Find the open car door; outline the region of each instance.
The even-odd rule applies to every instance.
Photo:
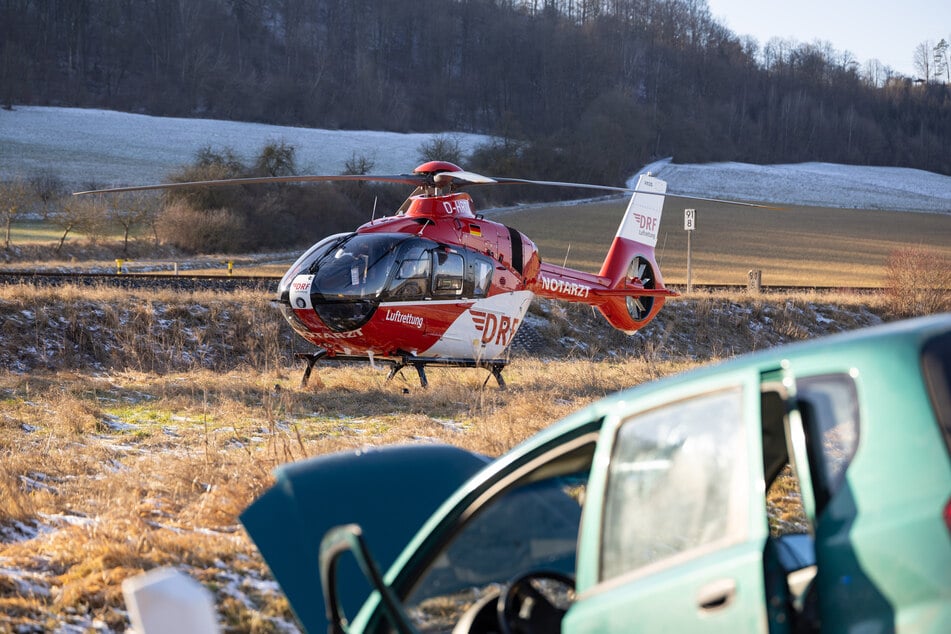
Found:
[[[445,498],[488,462],[487,458],[454,447],[441,445],[411,445],[370,448],[322,456],[279,467],[275,472],[276,483],[241,514],[241,520],[283,590],[302,625],[309,632],[328,631],[319,568],[320,541],[330,528],[344,524],[360,524],[365,539],[381,567],[388,567],[419,528]],[[372,590],[355,561],[341,560],[337,586],[340,602],[347,614],[355,614]]]

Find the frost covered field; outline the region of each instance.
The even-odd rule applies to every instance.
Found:
[[[215,120],[168,118],[91,109],[21,106],[11,111],[0,110],[0,179],[26,175],[50,168],[73,187],[92,182],[104,185],[135,185],[163,182],[170,172],[192,160],[197,150],[210,145],[213,149],[231,148],[243,159],[251,158],[266,142],[283,140],[297,148],[299,169],[303,172],[329,174],[342,172],[345,161],[355,154],[372,160],[377,173],[402,173],[411,171],[418,163],[418,147],[440,133],[402,133],[311,129]],[[864,209],[908,210],[951,213],[951,177],[905,168],[849,166],[820,163],[763,166],[735,163],[680,165],[664,159],[643,168],[668,181],[671,192],[736,200]],[[467,153],[489,138],[482,135],[449,133]],[[498,174],[515,178],[519,174]]]
[[[226,632],[300,632],[283,596],[238,521],[238,514],[272,482],[271,472],[277,465],[320,454],[381,444],[442,442],[495,457],[554,421],[613,391],[691,367],[700,359],[713,359],[831,332],[879,323],[887,305],[854,296],[835,299],[814,295],[774,299],[707,295],[674,301],[643,332],[631,338],[616,332],[585,306],[542,303],[528,315],[535,341],[521,341],[506,374],[509,390],[483,389],[483,370],[431,370],[429,390],[420,390],[413,371],[386,384],[384,367],[324,365],[315,372],[307,389],[298,388],[302,369],[288,360],[293,344],[285,324],[263,297],[250,293],[130,293],[122,289],[69,287],[40,290],[22,286],[0,288],[0,314],[5,315],[0,343],[0,366],[19,370],[0,373],[0,632],[124,632],[129,624],[121,591],[122,580],[159,566],[171,566],[199,581],[213,592],[219,621]]]
[[[49,168],[74,187],[91,182],[106,185],[137,185],[164,182],[169,172],[192,161],[198,149],[209,146],[216,150],[231,148],[243,159],[251,159],[266,143],[284,140],[297,148],[298,167],[302,172],[334,174],[342,172],[345,162],[354,154],[372,159],[377,173],[409,173],[417,164],[418,147],[440,133],[403,134],[390,132],[323,130],[215,120],[160,117],[92,109],[20,106],[11,111],[0,110],[0,178],[26,175]],[[485,140],[485,136],[452,133],[466,153]]]
[[[913,211],[951,213],[951,177],[915,169],[888,167],[854,166],[814,162],[808,163],[763,166],[738,163],[713,163],[701,165],[677,165],[668,159],[647,165],[643,170],[668,181],[669,190],[684,194],[732,200],[855,209]]]

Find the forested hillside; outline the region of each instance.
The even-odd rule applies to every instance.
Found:
[[[814,160],[858,164],[909,166],[951,175],[951,87],[940,82],[920,83],[855,59],[825,43],[757,42],[737,36],[713,19],[704,0],[0,0],[0,98],[5,106],[24,104],[93,106],[162,115],[210,117],[334,128],[473,131],[497,134],[501,141],[480,151],[478,164],[491,172],[616,183],[652,157],[673,155],[677,161],[731,160],[766,163]]]

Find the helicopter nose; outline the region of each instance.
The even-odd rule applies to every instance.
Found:
[[[311,288],[315,275],[298,275],[291,283],[287,291],[287,304],[293,308],[305,309],[312,307],[311,300]]]

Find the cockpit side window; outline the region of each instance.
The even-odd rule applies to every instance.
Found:
[[[434,254],[433,296],[450,297],[457,297],[462,295],[464,278],[464,261],[461,255],[440,250],[436,250]]]
[[[492,261],[486,258],[470,254],[470,268],[473,278],[473,286],[472,293],[473,297],[484,297],[488,294],[488,290],[491,282],[494,269],[494,265]]]
[[[429,251],[420,245],[413,245],[404,252],[401,256],[400,264],[387,289],[387,298],[394,300],[409,300],[422,299],[429,294],[429,281],[431,273],[431,256]]]

